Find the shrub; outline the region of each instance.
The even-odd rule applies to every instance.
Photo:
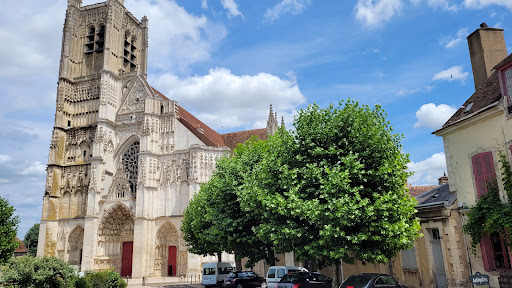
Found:
[[[50,288],[73,287],[76,280],[75,269],[71,266],[60,259],[52,257],[35,258],[31,256],[22,256],[24,257],[13,258],[2,268],[3,272],[0,278],[0,282],[6,287],[30,288],[34,287],[41,288]]]
[[[125,288],[127,285],[125,281],[121,279],[120,274],[111,270],[103,270],[105,271],[91,272],[86,274],[85,278],[87,286],[82,287],[89,288]]]

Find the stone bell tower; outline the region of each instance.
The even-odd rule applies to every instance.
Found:
[[[123,5],[124,0],[109,0],[105,2],[83,6],[81,0],[68,0],[63,33],[56,104],[55,120],[50,147],[39,239],[38,256],[51,255],[59,257],[75,265],[82,265],[82,254],[91,251],[82,251],[84,235],[84,227],[87,233],[86,216],[94,213],[94,207],[97,202],[89,192],[89,187],[94,180],[92,167],[105,162],[104,153],[114,149],[110,146],[98,147],[97,131],[100,126],[108,126],[116,120],[116,113],[122,100],[123,79],[130,78],[147,79],[148,20],[144,16],[139,22]],[[77,226],[72,232],[65,232],[65,226]]]

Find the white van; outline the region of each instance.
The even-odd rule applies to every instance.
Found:
[[[207,263],[203,264],[202,279],[202,285],[206,287],[217,286],[222,287],[223,280],[226,278],[229,273],[235,270],[235,263],[220,263],[216,262],[214,263]]]
[[[309,271],[305,268],[296,266],[271,266],[268,271],[266,276],[267,288],[276,288],[276,285],[281,279],[285,274],[292,272],[307,272]]]

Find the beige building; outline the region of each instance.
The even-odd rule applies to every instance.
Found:
[[[457,202],[462,223],[466,222],[466,214],[471,206],[475,204],[481,196],[488,192],[486,182],[497,180],[501,198],[505,201],[506,196],[503,189],[498,160],[501,153],[511,162],[512,126],[511,118],[512,108],[512,57],[508,56],[502,29],[490,28],[483,22],[479,28],[468,36],[468,41],[474,77],[476,91],[440,129],[434,132],[435,135],[443,137],[446,157],[450,191],[456,193],[458,197]],[[468,254],[471,275],[479,272],[490,276],[490,287],[500,287],[500,273],[503,277],[511,268],[511,256],[500,235],[485,235],[481,240],[476,255]],[[470,237],[466,235],[466,244],[469,245]]]
[[[81,271],[88,271],[112,268],[123,276],[148,277],[199,275],[202,263],[216,261],[216,258],[206,258],[189,253],[180,231],[183,212],[201,184],[209,180],[217,160],[254,134],[263,139],[277,130],[277,116],[271,108],[266,128],[220,135],[188,112],[175,101],[168,99],[147,83],[148,18],[136,19],[124,6],[123,0],[113,0],[86,6],[81,6],[81,0],[69,0],[64,25],[56,105],[55,121],[49,153],[38,247],[38,255],[52,255],[78,266]],[[231,256],[226,254],[224,259],[229,260]]]

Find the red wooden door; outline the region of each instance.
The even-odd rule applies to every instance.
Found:
[[[133,243],[132,241],[130,242],[123,242],[122,257],[121,276],[125,277],[127,276],[131,276],[132,274],[132,267],[133,247]]]
[[[177,267],[176,262],[177,264],[177,247],[175,246],[169,246],[168,251],[168,276],[174,276],[176,275]]]

